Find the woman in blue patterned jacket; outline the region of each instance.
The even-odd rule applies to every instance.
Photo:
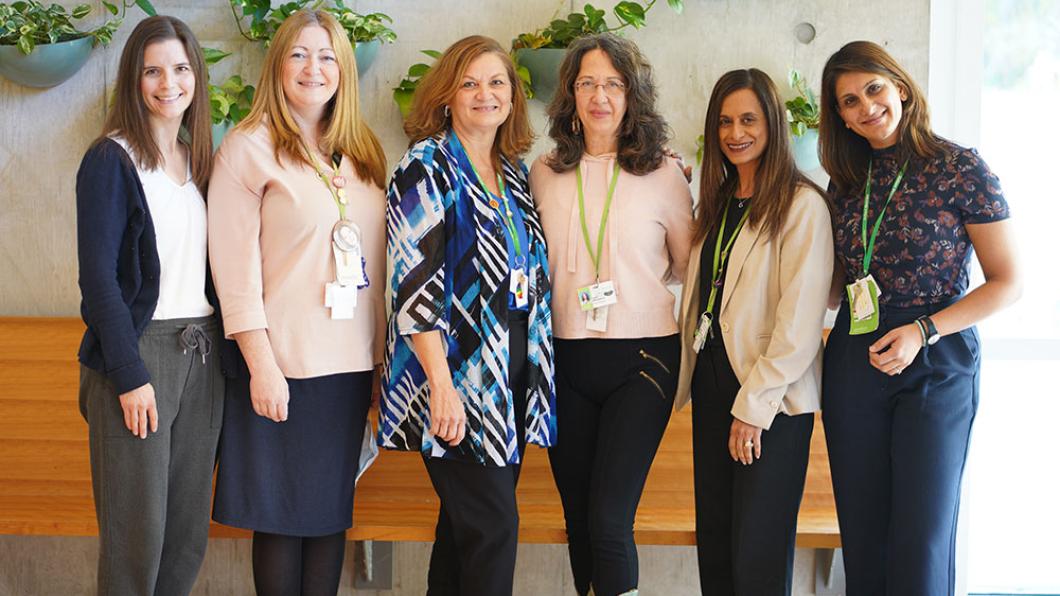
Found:
[[[495,40],[474,35],[452,44],[420,83],[405,130],[412,144],[394,173],[388,190],[387,241],[391,264],[392,305],[380,416],[380,442],[385,448],[420,451],[441,504],[428,577],[429,594],[502,595],[512,591],[518,528],[515,488],[525,443],[551,447],[555,439],[553,367],[550,297],[545,247],[541,226],[528,188],[526,168],[520,159],[532,143],[524,93],[509,56]]]

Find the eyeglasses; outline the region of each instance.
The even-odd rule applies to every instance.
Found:
[[[609,80],[602,83],[598,83],[592,80],[580,80],[575,82],[574,87],[576,93],[582,95],[589,95],[595,93],[597,88],[602,87],[607,95],[613,97],[621,96],[625,92],[626,87],[622,82],[615,80]]]

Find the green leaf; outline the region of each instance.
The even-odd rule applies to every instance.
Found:
[[[399,88],[395,88],[393,92],[393,97],[395,102],[398,106],[403,118],[407,118],[411,110],[411,108],[414,91]]]
[[[435,50],[421,50],[421,54],[422,53],[436,59],[441,58],[442,52]]]
[[[411,66],[408,70],[408,77],[421,77],[424,75],[430,70],[430,66],[422,63],[418,63]]]
[[[525,94],[527,99],[532,99],[534,96],[531,74],[529,70],[526,66],[518,65],[516,69],[517,75],[522,82]]]
[[[157,16],[157,11],[149,0],[135,0],[135,4],[145,13],[149,16]]]
[[[231,55],[231,53],[212,48],[203,47],[202,49],[205,63],[208,65],[213,65]]]
[[[638,29],[644,27],[646,24],[644,7],[635,2],[624,1],[615,6],[614,11],[615,15],[622,21]]]
[[[110,12],[112,15],[116,16],[118,13],[118,7],[112,3],[104,0],[102,3],[106,10]]]
[[[71,12],[71,17],[75,19],[80,19],[88,15],[91,11],[91,7],[86,4],[82,4],[75,7]]]
[[[669,5],[671,9],[679,15],[683,13],[683,0],[667,0]]]
[[[33,51],[34,47],[34,43],[31,37],[23,35],[19,37],[17,44],[18,49],[25,55],[29,55]]]

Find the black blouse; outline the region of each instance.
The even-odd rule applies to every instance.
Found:
[[[706,237],[701,254],[700,271],[700,292],[698,313],[702,314],[706,307],[710,294],[714,252],[718,237],[717,230],[712,230]],[[735,230],[737,225],[745,212],[750,209],[751,199],[734,199],[729,203],[722,249]],[[722,270],[718,289],[712,311],[714,332],[713,337],[708,337],[708,343],[715,344],[722,344],[722,335],[719,331],[718,326],[719,315],[723,296],[724,284],[729,261],[727,260]]]

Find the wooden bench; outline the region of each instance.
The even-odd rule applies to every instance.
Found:
[[[75,357],[84,326],[77,318],[0,318],[0,534],[89,536],[97,533],[91,488],[86,425],[77,407],[78,364]],[[438,503],[417,453],[384,452],[358,484],[351,540],[406,541],[433,541]],[[687,409],[673,416],[648,480],[636,519],[636,540],[641,545],[691,545],[695,544],[690,413]],[[565,543],[562,511],[544,450],[529,448],[518,491],[521,519],[520,540],[532,543]],[[797,546],[832,550],[840,547],[839,535],[826,451],[818,420],[812,443],[807,482],[798,521]],[[211,536],[249,536],[248,532],[214,524]]]

